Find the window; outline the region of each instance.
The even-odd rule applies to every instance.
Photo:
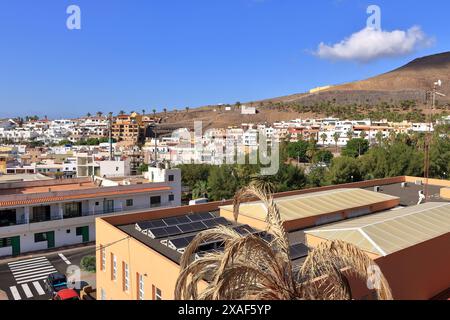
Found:
[[[129,207],[133,206],[133,199],[130,199],[126,200],[126,206]]]
[[[104,289],[102,287],[100,291],[101,293],[101,298],[99,299],[103,300],[106,300],[106,293]]]
[[[11,238],[1,238],[0,241],[0,248],[9,247],[13,246],[12,245],[11,242]]]
[[[123,291],[128,292],[129,290],[129,268],[127,263],[123,262],[122,264],[123,270]]]
[[[169,175],[168,177],[168,181],[171,182],[175,181],[174,180],[174,175]]]
[[[34,241],[35,243],[40,242],[46,242],[47,240],[47,233],[36,233],[34,236]]]
[[[144,276],[138,273],[137,272],[138,287],[138,300],[144,300]]]
[[[66,229],[66,233],[69,234],[71,233],[71,230],[70,229]]]
[[[63,214],[64,219],[70,218],[79,217],[82,215],[82,206],[81,202],[74,202],[72,203],[68,203],[64,204],[64,216]]]
[[[111,280],[117,281],[117,260],[114,254],[112,252],[111,254]]]
[[[174,195],[172,194],[170,195],[169,196],[169,201],[174,201]]]
[[[155,300],[162,300],[162,293],[160,289],[158,288],[156,288],[155,293]]]
[[[101,270],[104,271],[106,270],[106,250],[105,248],[101,248]]]
[[[38,222],[49,221],[51,220],[50,211],[50,206],[41,206],[37,207],[33,207],[32,209],[32,213],[33,217],[32,216],[31,222]]]
[[[154,196],[150,198],[150,206],[151,208],[156,207],[160,207],[161,205],[161,196]]]

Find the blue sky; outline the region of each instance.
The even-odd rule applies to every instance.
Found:
[[[416,57],[450,50],[450,37],[448,19],[450,4],[447,0],[406,1],[319,0],[310,2],[297,0],[24,0],[0,0],[0,116],[47,115],[52,118],[84,115],[88,112],[130,110],[195,107],[208,104],[241,102],[302,92],[317,86],[347,82],[372,76],[397,67]],[[382,11],[382,27],[384,31],[407,30],[414,26],[420,26],[420,30],[429,41],[401,54],[382,55],[367,62],[356,57],[343,60],[315,54],[321,42],[330,47],[365,28],[368,16],[365,9],[371,4],[379,5]],[[66,8],[73,3],[81,8],[81,30],[67,30],[66,25]]]

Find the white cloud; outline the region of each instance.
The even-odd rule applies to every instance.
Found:
[[[322,42],[315,53],[321,58],[335,60],[350,60],[362,62],[367,62],[386,57],[402,56],[415,52],[418,48],[431,46],[434,40],[425,34],[417,25],[405,31],[400,30],[388,31],[377,30],[372,28],[365,28],[336,44],[329,46]]]

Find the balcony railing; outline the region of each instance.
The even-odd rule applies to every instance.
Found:
[[[174,201],[167,201],[169,202],[158,203],[150,205],[144,206],[139,206],[116,208],[109,210],[104,210],[84,211],[78,214],[73,214],[61,216],[59,215],[53,215],[48,219],[45,218],[43,219],[30,218],[28,222],[26,219],[17,219],[15,223],[13,221],[8,225],[0,225],[0,228],[5,228],[15,226],[53,221],[62,220],[67,220],[92,216],[108,215],[109,214],[129,212],[138,211],[142,210],[142,211],[154,209],[164,207],[169,207],[174,205]]]

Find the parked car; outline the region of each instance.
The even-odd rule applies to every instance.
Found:
[[[80,300],[80,298],[77,292],[73,289],[62,289],[56,293],[52,300],[65,301],[75,300]]]
[[[208,203],[208,199],[206,198],[201,198],[197,199],[191,200],[189,202],[189,205],[195,205]]]
[[[68,289],[67,284],[67,278],[64,274],[58,273],[52,273],[54,274],[50,274],[44,282],[45,282],[45,287],[48,293],[49,292],[53,297],[60,291],[66,289]]]

